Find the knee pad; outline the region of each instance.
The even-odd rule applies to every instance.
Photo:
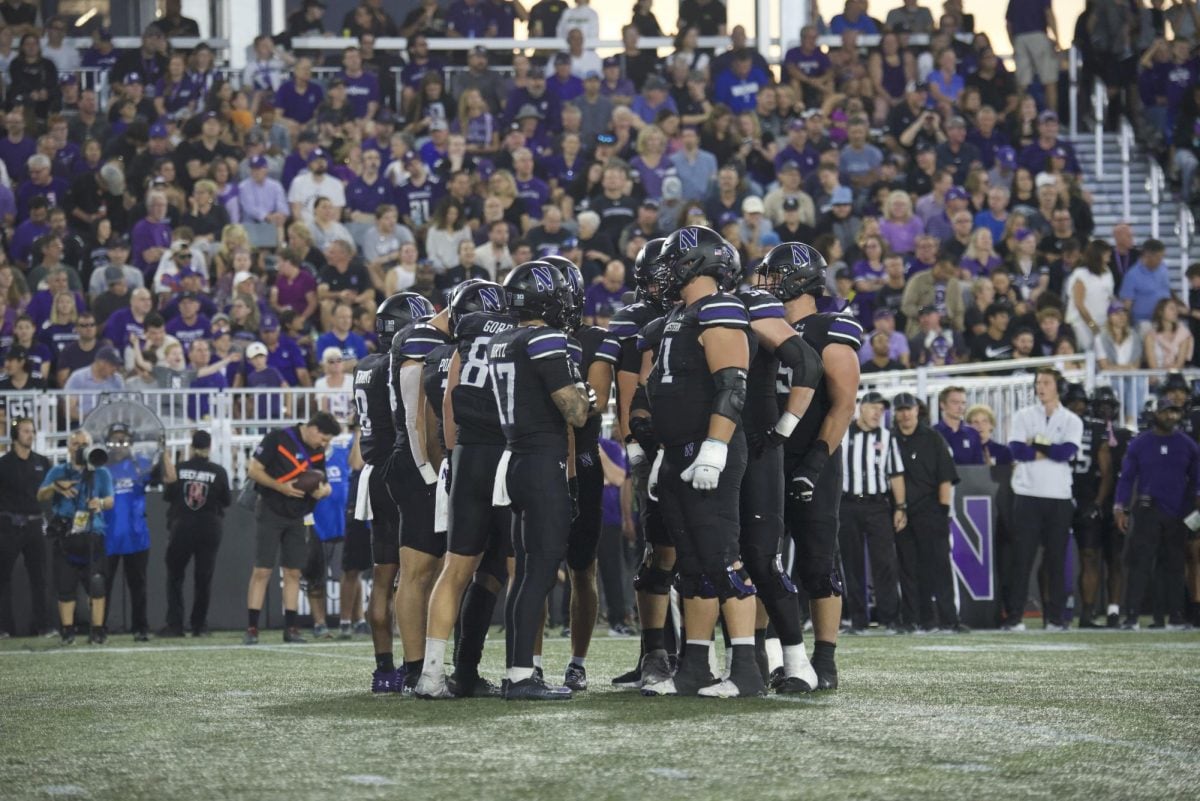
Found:
[[[820,599],[843,595],[843,583],[836,569],[824,574],[806,574],[802,576],[802,584],[810,599]]]
[[[653,566],[652,557],[648,556],[634,576],[634,590],[652,595],[669,595],[673,578],[673,572]]]
[[[706,599],[719,597],[717,589],[707,575],[700,573],[679,574],[676,580],[676,587],[683,598],[699,598]]]
[[[752,560],[746,559],[746,568],[754,582],[758,595],[763,598],[771,600],[797,594],[797,589],[791,578],[783,568],[782,558],[778,553],[769,558],[756,557]]]
[[[723,601],[733,598],[744,598],[756,595],[757,591],[745,566],[734,569],[731,565],[724,568],[722,578],[716,582],[718,598]]]
[[[106,579],[103,573],[97,571],[90,576],[89,581],[89,597],[93,600],[97,600],[104,599],[106,595]]]

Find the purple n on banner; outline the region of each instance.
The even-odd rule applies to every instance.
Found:
[[[985,495],[958,496],[954,515],[950,520],[952,565],[955,573],[974,601],[992,601],[995,595],[994,568],[994,525],[992,497]]]

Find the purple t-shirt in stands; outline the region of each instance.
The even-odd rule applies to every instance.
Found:
[[[158,267],[158,263],[148,264],[143,257],[144,251],[153,247],[168,248],[171,243],[171,227],[168,221],[156,222],[147,217],[134,224],[131,234],[132,264],[142,270],[149,283]]]
[[[275,94],[275,104],[283,117],[302,123],[308,123],[324,98],[324,91],[319,85],[310,81],[302,93],[298,88],[294,80],[288,80],[281,85]]]
[[[250,371],[246,376],[246,387],[251,388],[282,388],[285,384],[284,378],[275,367],[266,366],[262,371]],[[274,419],[280,417],[282,397],[280,393],[263,393],[257,397],[257,416],[261,419]]]
[[[362,75],[355,77],[350,77],[343,72],[338,74],[345,82],[347,102],[353,110],[356,118],[361,119],[367,117],[369,102],[380,102],[380,91],[378,78],[374,74],[364,71]]]
[[[177,316],[166,322],[165,331],[179,340],[186,350],[192,342],[208,337],[211,326],[209,319],[202,314],[198,314],[193,323],[189,324],[185,322],[181,316]]]
[[[28,175],[27,164],[27,159],[36,153],[36,141],[28,136],[14,143],[8,136],[2,136],[0,140],[0,161],[4,162],[13,184],[23,180]]]
[[[210,416],[210,396],[206,393],[188,394],[187,405],[187,412],[189,419],[196,421],[201,420]],[[219,371],[206,376],[193,378],[190,384],[190,388],[201,389],[226,389],[228,385],[227,380],[223,372]]]
[[[622,299],[624,294],[627,290],[623,285],[614,292],[609,291],[601,282],[590,286],[585,292],[584,309],[584,316],[589,317],[611,318],[617,309],[621,308],[624,304]]]
[[[275,287],[277,291],[279,307],[289,308],[299,313],[304,312],[307,307],[306,293],[317,291],[317,281],[307,270],[301,269],[295,278],[290,280],[281,275],[277,276]]]

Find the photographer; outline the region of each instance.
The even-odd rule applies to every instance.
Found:
[[[104,516],[106,525],[105,542],[107,557],[105,597],[111,596],[118,566],[123,562],[125,578],[131,605],[131,628],[136,643],[149,641],[147,610],[147,591],[146,580],[150,543],[149,529],[146,518],[146,487],[150,483],[153,464],[146,456],[134,453],[132,432],[126,424],[118,422],[110,425],[106,433],[108,460],[107,469],[113,477],[114,502]]]
[[[206,623],[212,579],[221,538],[224,511],[231,503],[231,492],[227,474],[224,468],[212,462],[209,457],[212,440],[208,431],[197,430],[191,438],[192,457],[176,466],[165,448],[161,462],[165,499],[169,504],[168,517],[169,539],[166,554],[167,576],[167,621],[159,636],[184,637],[183,620],[184,605],[183,588],[188,562],[194,558],[194,592],[190,625],[193,636],[203,636],[208,632]]]
[[[36,495],[40,503],[50,502],[53,515],[48,531],[53,540],[53,562],[63,645],[75,643],[74,621],[77,587],[82,583],[90,597],[92,630],[88,642],[102,644],[108,639],[103,625],[105,609],[105,559],[103,538],[106,524],[103,512],[112,509],[114,501],[112,475],[103,465],[107,458],[103,448],[93,448],[91,434],[80,428],[70,435],[68,442],[69,463],[61,463],[50,469]]]
[[[33,421],[26,416],[12,420],[12,448],[0,458],[0,639],[6,639],[15,629],[12,618],[10,578],[18,556],[24,558],[32,598],[33,634],[42,633],[47,621],[45,566],[44,518],[36,494],[51,466],[49,459],[32,450],[35,432]]]

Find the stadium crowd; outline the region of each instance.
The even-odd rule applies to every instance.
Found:
[[[829,266],[827,292],[865,331],[858,359],[864,374],[928,365],[1003,361],[1095,350],[1102,369],[1178,369],[1198,364],[1192,329],[1200,315],[1171,290],[1162,242],[1135,242],[1128,223],[1097,233],[1078,161],[1061,128],[1060,60],[1049,1],[1011,0],[1008,13],[1017,70],[1010,71],[956,0],[946,2],[940,16],[909,0],[881,21],[869,18],[863,0],[848,0],[842,13],[804,28],[777,68],[766,63],[718,0],[683,0],[674,48],[664,57],[639,45],[639,37],[662,35],[648,0],[638,0],[615,55],[595,53],[599,19],[587,1],[544,0],[528,10],[508,0],[426,1],[399,23],[375,0],[357,7],[338,30],[359,40],[330,56],[291,48],[293,38],[329,33],[322,0],[305,0],[278,36],[258,36],[247,68],[230,73],[203,42],[190,52],[172,48],[168,37],[199,33],[170,1],[166,17],[145,29],[139,49],[118,51],[104,27],[82,53],[63,46],[65,22],[13,16],[29,4],[0,3],[5,135],[0,140],[0,343],[5,367],[0,389],[68,389],[63,415],[78,422],[96,402],[88,393],[119,388],[309,387],[329,389],[328,410],[347,422],[352,368],[378,350],[375,307],[399,291],[415,292],[440,311],[454,288],[472,277],[502,282],[517,264],[558,255],[579,266],[585,286],[582,322],[604,327],[627,302],[635,260],[647,242],[686,226],[710,226],[736,249],[747,281],[768,252],[782,242],[809,242]],[[1187,192],[1200,139],[1194,2],[1149,10],[1153,37],[1123,3],[1097,0],[1075,36],[1100,53],[1102,24],[1145,67],[1127,106],[1160,116]],[[481,45],[444,61],[427,47],[431,37],[512,36],[514,18],[567,43],[560,53],[493,52]],[[406,35],[405,54],[378,50],[376,37]],[[80,68],[106,70],[105,92],[80,81]],[[729,34],[729,46],[717,52],[698,47],[697,37]],[[209,408],[198,394],[183,414],[202,423]],[[259,401],[256,418],[281,417],[281,402]],[[1200,263],[1187,268],[1188,282],[1200,289]],[[835,48],[817,44],[825,31],[842,38]],[[881,34],[879,46],[861,47],[862,34]],[[969,424],[987,425],[987,410],[975,410]]]

